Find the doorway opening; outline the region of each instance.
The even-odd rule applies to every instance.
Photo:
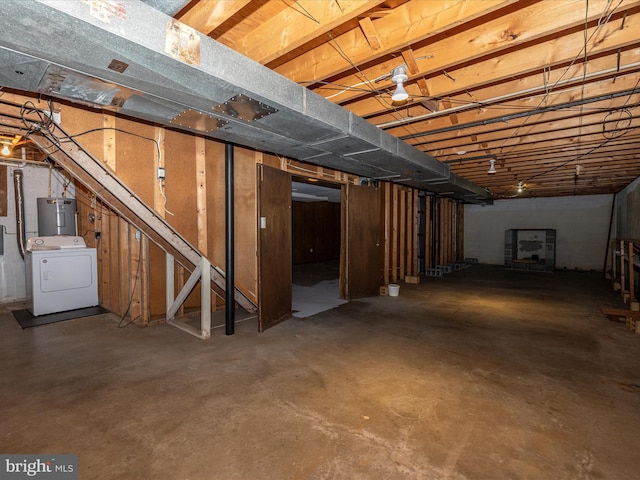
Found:
[[[348,301],[340,298],[341,215],[341,186],[302,177],[292,177],[292,317],[305,318],[336,307]]]

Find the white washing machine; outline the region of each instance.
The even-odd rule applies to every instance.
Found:
[[[28,310],[35,316],[94,306],[98,305],[97,270],[96,248],[87,248],[83,238],[79,236],[60,235],[28,238],[25,255],[26,269],[26,285],[28,301]]]

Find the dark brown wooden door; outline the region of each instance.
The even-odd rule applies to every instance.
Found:
[[[342,198],[342,229],[343,233],[341,259],[341,296],[346,299],[352,299],[378,295],[382,271],[382,261],[381,246],[382,242],[381,219],[381,189],[372,187],[361,187],[349,184],[343,187]]]
[[[258,165],[257,177],[258,181],[258,245],[259,249],[258,262],[258,287],[259,331],[261,332],[285,320],[291,316],[292,295],[291,206],[291,179],[289,173],[262,165]]]

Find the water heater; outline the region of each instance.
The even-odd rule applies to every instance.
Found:
[[[76,200],[65,198],[52,198],[37,198],[38,226],[38,236],[68,235],[76,235],[75,219],[76,207]]]

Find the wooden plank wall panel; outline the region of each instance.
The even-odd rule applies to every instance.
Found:
[[[461,203],[457,203],[457,256],[456,261],[462,261],[465,259],[464,248],[464,205]]]
[[[154,169],[154,152],[156,146],[153,140],[146,140],[139,137],[154,139],[154,128],[149,125],[143,124],[120,118],[116,118],[116,129],[129,132],[135,135],[128,134],[118,131],[116,135],[116,155],[117,159],[116,170],[118,176],[127,186],[133,190],[140,199],[149,205],[153,205],[154,193],[154,183],[157,175]]]
[[[338,260],[340,256],[340,218],[341,204],[329,202],[292,202],[292,252],[294,265],[308,263]]]
[[[166,171],[165,187],[166,205],[165,218],[169,224],[177,230],[194,246],[198,246],[196,183],[196,137],[169,130],[165,132],[164,164]]]
[[[164,183],[164,192],[166,197],[165,212],[165,218],[167,222],[183,235],[185,239],[198,248],[197,198],[196,147],[196,136],[165,129],[163,160],[166,176]],[[200,289],[194,287],[183,306],[189,311],[200,307]],[[176,294],[181,290],[185,280],[188,276],[180,273],[180,269],[176,269],[174,282]],[[155,297],[160,292],[154,292]]]
[[[418,229],[419,201],[418,190],[384,182],[383,186],[381,224],[384,231],[384,243],[382,268],[384,273],[383,280],[385,284],[404,280],[406,276],[419,276],[418,241]],[[425,244],[427,259],[427,269],[430,262],[430,238],[429,213],[431,197],[427,197],[425,218],[426,224],[425,235]]]
[[[213,264],[225,271],[225,240],[224,233],[225,223],[224,200],[224,144],[209,140],[205,140],[205,152],[206,164],[205,177],[207,184],[206,211],[207,217],[207,253]],[[216,294],[212,294],[212,303],[218,308],[224,306],[224,298]]]
[[[257,300],[258,284],[257,279],[258,273],[257,252],[258,248],[257,227],[257,170],[256,166],[262,154],[243,148],[236,148],[234,155],[234,196],[235,234],[235,281],[253,300]],[[224,212],[224,202],[221,207]]]
[[[257,258],[256,165],[269,156],[243,148],[236,147],[234,151],[234,204],[235,226],[235,280],[253,300],[257,300],[257,278],[258,274]],[[225,270],[225,149],[224,143],[207,141],[205,146],[207,170],[206,174],[207,184],[208,251],[213,263]]]

